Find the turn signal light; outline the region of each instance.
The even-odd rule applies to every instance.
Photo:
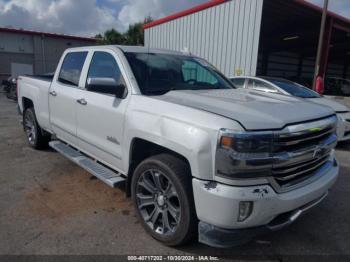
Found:
[[[222,136],[221,139],[220,143],[222,147],[230,149],[234,148],[233,147],[234,141],[233,137],[226,136]]]

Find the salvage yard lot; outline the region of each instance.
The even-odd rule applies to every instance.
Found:
[[[146,234],[136,219],[131,200],[125,197],[124,189],[113,189],[93,177],[79,167],[52,150],[36,151],[27,146],[15,103],[0,95],[0,254],[33,254],[37,255],[68,254],[157,255],[208,255],[224,257],[231,257],[244,255],[271,256],[278,258],[290,255],[350,255],[350,228],[349,224],[350,210],[349,200],[350,194],[350,143],[337,146],[337,154],[341,167],[340,176],[337,183],[328,196],[322,203],[291,226],[281,231],[260,237],[254,241],[241,247],[224,250],[211,248],[197,243],[179,248],[170,248],[162,245]]]

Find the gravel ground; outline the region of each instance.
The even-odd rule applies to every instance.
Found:
[[[310,212],[286,229],[259,238],[244,246],[224,250],[212,248],[197,243],[179,248],[169,248],[159,243],[146,234],[137,220],[130,199],[126,198],[124,189],[112,189],[90,175],[79,167],[52,150],[42,151],[35,151],[27,145],[23,131],[20,125],[15,103],[8,100],[0,93],[0,255],[173,255],[210,255],[225,258],[242,258],[296,260],[316,258],[321,260],[350,259],[350,207],[349,203],[350,183],[350,143],[338,145],[337,155],[341,165],[341,171],[339,179],[327,198]]]

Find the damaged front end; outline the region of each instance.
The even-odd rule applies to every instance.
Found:
[[[251,228],[241,229],[224,229],[201,221],[198,226],[199,238],[199,242],[205,244],[209,246],[220,248],[228,248],[237,246],[242,245],[249,242],[258,236],[260,236],[270,232],[279,230],[288,226],[310,209],[320,203],[328,194],[328,191],[319,198],[310,202],[303,206],[291,211],[281,214],[276,217],[268,224],[264,226],[260,226]]]

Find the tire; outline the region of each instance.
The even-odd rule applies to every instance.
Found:
[[[35,113],[34,108],[26,108],[23,114],[23,126],[29,145],[35,149],[44,149],[48,147],[48,142],[50,141],[50,137],[48,136],[43,135],[43,131],[40,127],[37,121]]]
[[[171,246],[178,246],[188,243],[196,237],[198,230],[198,223],[195,211],[191,181],[191,173],[187,164],[182,160],[175,156],[168,154],[161,154],[149,158],[140,163],[133,174],[131,188],[132,194],[132,198],[138,218],[145,229],[152,237],[166,245]],[[157,219],[154,218],[158,215]]]

